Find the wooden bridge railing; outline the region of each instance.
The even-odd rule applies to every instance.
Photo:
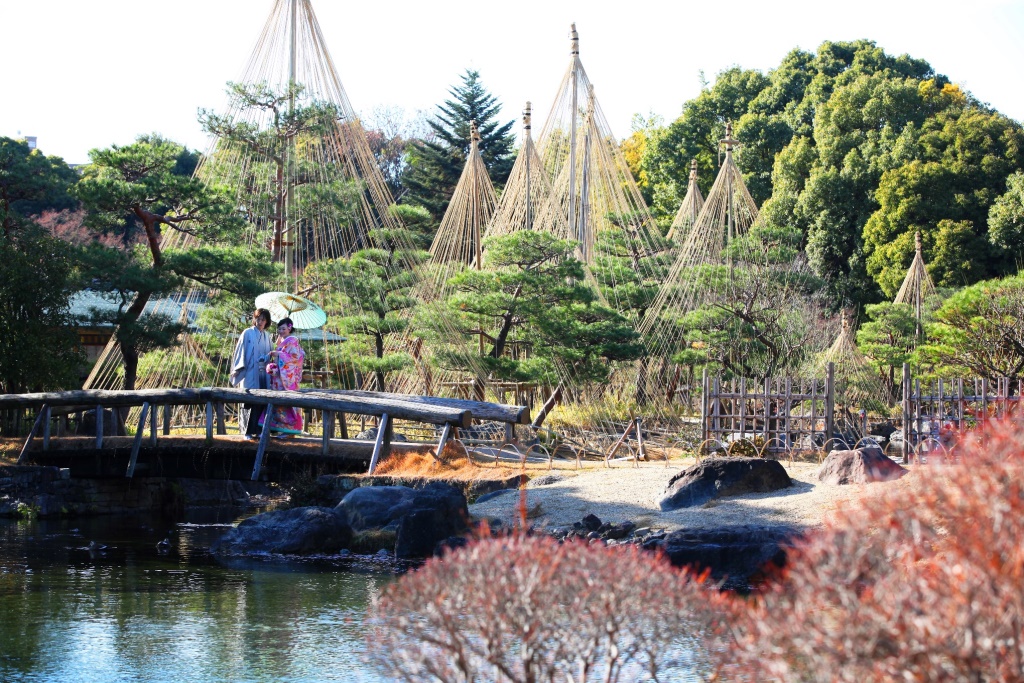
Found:
[[[38,408],[39,412],[19,457],[19,463],[23,461],[39,428],[43,426],[43,448],[48,450],[52,412],[67,413],[96,409],[96,449],[103,448],[103,408],[142,407],[126,476],[132,477],[148,419],[150,427],[149,444],[154,447],[157,442],[157,406],[164,406],[163,434],[170,434],[170,406],[206,404],[206,437],[212,441],[215,425],[218,434],[224,434],[223,404],[228,403],[246,403],[265,406],[268,415],[276,404],[323,411],[323,453],[327,454],[333,434],[336,415],[348,413],[379,418],[377,437],[370,461],[370,473],[374,470],[378,461],[389,453],[394,419],[414,421],[445,427],[434,457],[438,458],[453,429],[470,427],[473,419],[494,419],[510,425],[529,423],[528,409],[522,406],[505,406],[480,402],[360,391],[305,390],[297,391],[248,390],[211,387],[190,389],[152,389],[129,391],[89,390],[26,394],[0,394],[0,408]],[[265,420],[257,449],[252,479],[258,479],[269,436],[271,421]]]

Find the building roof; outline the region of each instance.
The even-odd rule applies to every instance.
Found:
[[[189,294],[175,293],[164,297],[154,298],[148,302],[143,312],[143,316],[158,312],[175,320],[182,320],[183,316],[191,332],[200,333],[206,331],[196,323],[200,313],[207,303],[207,294],[193,292]],[[89,288],[76,292],[70,299],[70,311],[79,326],[99,329],[115,327],[111,322],[95,322],[93,318],[94,311],[114,314],[118,308],[118,302],[101,292]],[[301,341],[316,341],[334,343],[345,342],[347,338],[324,329],[320,328],[311,330],[296,330],[295,334]]]

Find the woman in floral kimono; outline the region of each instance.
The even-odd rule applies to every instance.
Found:
[[[270,388],[276,390],[298,390],[302,375],[304,359],[304,352],[293,333],[293,324],[290,318],[284,318],[277,325],[277,342],[275,350],[270,353],[271,361],[266,368],[270,378]],[[279,434],[302,434],[303,417],[300,409],[292,407],[283,407],[275,405],[270,430]]]

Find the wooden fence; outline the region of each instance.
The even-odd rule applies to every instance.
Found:
[[[902,430],[904,463],[909,463],[912,457],[919,458],[927,452],[937,452],[945,456],[953,451],[966,430],[982,428],[991,420],[1013,417],[1024,419],[1020,406],[1024,382],[1019,380],[1014,383],[1003,377],[994,382],[980,378],[965,380],[938,380],[922,383],[919,378],[912,378],[909,365],[903,365],[903,426]]]
[[[801,450],[831,449],[834,436],[834,412],[835,405],[834,364],[829,362],[825,378],[797,379],[785,378],[767,379],[761,384],[742,379],[723,380],[719,377],[712,378],[704,371],[701,407],[702,445],[731,452],[739,442],[752,442],[759,453],[774,453]]]

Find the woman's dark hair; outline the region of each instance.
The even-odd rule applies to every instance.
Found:
[[[285,317],[276,324],[279,330],[283,325],[287,325],[293,328],[295,327],[292,321],[289,317]]]
[[[269,327],[271,323],[271,318],[269,310],[265,308],[257,308],[253,315],[253,320],[255,324],[262,317],[265,321],[265,325]]]

